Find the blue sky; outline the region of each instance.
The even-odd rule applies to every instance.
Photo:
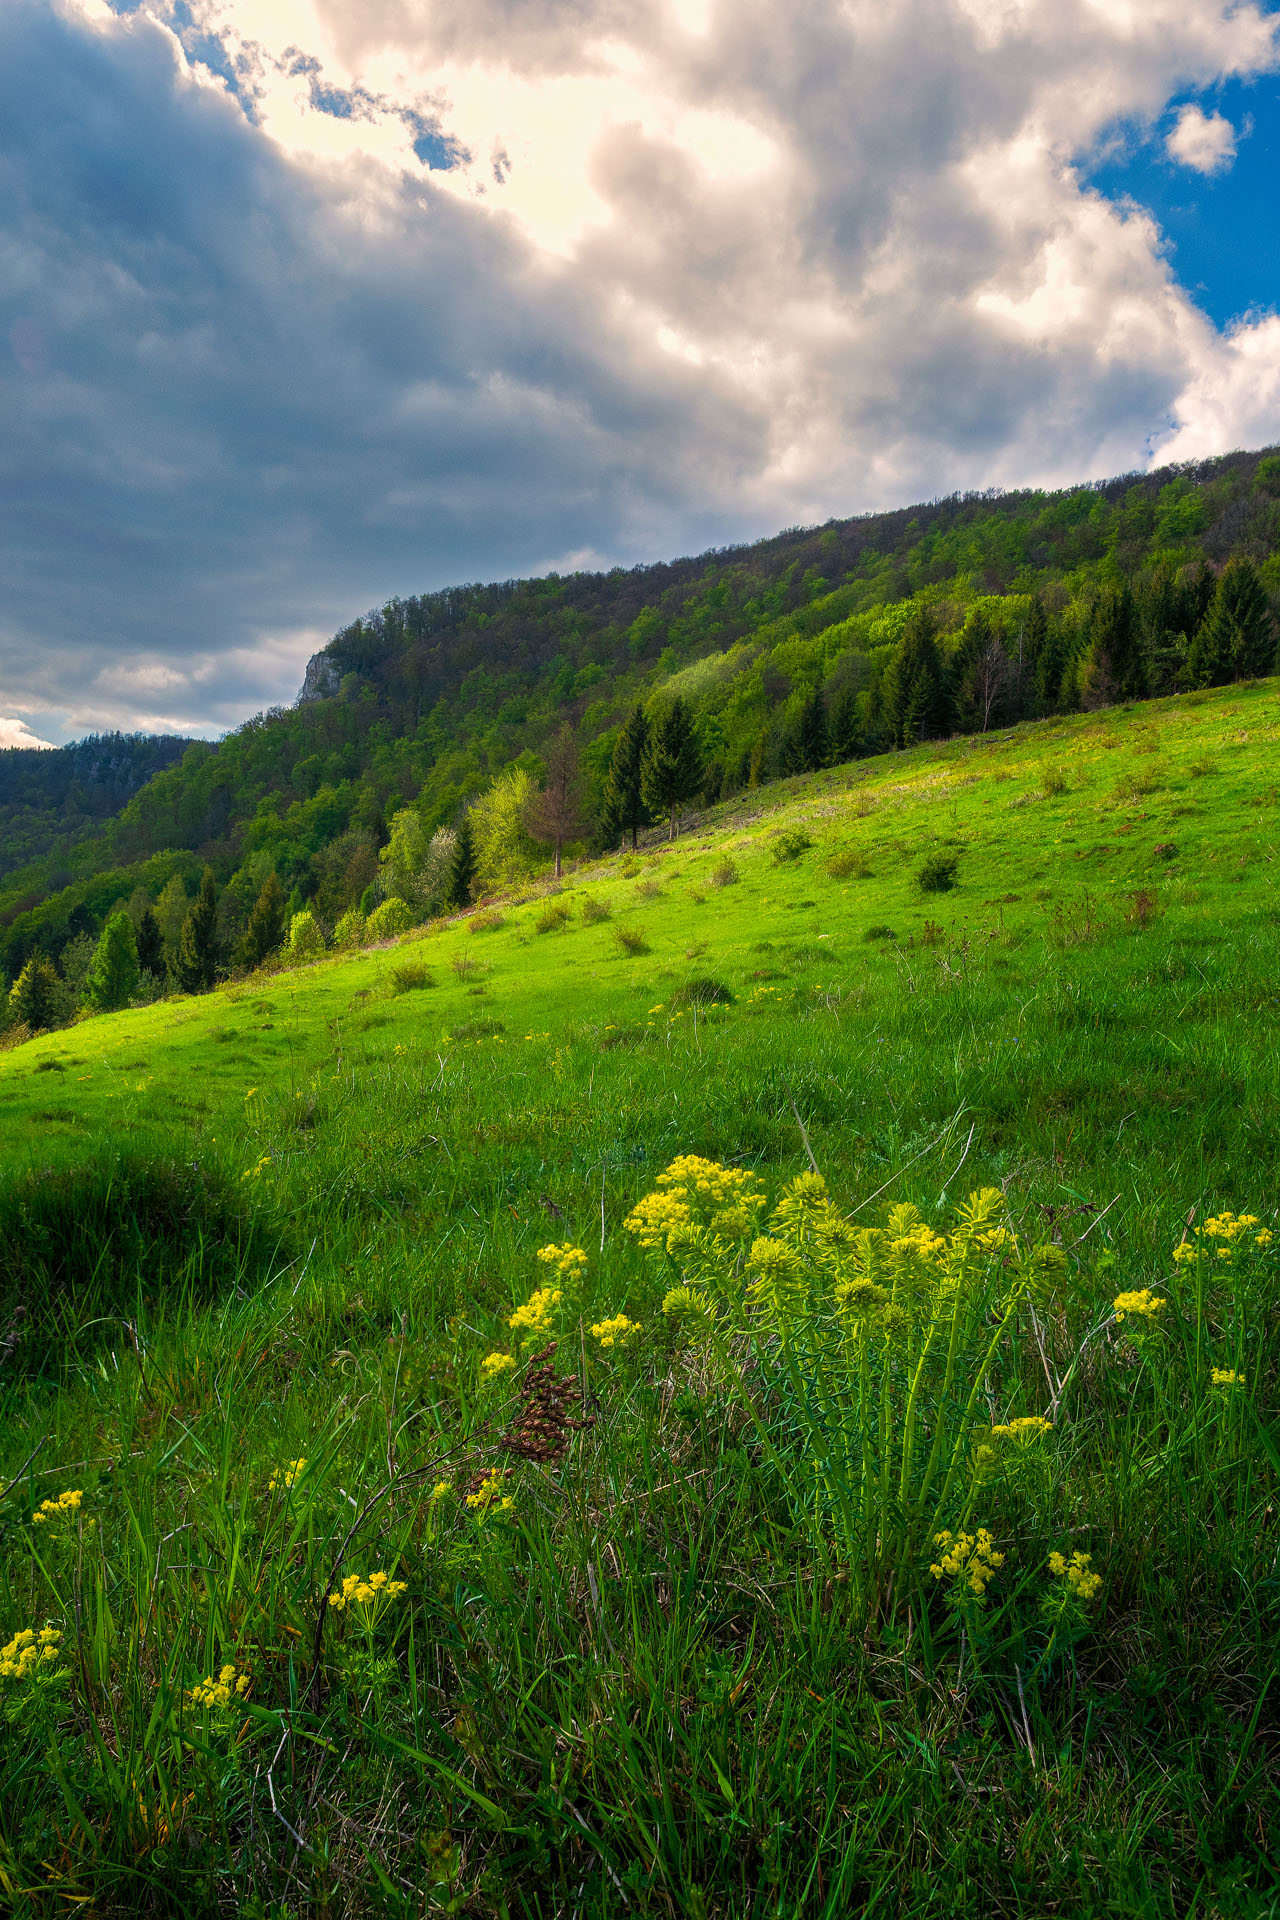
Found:
[[[0,34],[0,738],[59,740],[111,725],[215,733],[296,692],[307,657],[342,623],[385,598],[455,582],[655,559],[971,487],[1055,485],[1280,439],[1280,308],[1271,161],[1280,125],[1280,40],[1274,11],[1239,0],[1143,0],[1140,7],[1051,0],[615,0],[4,0]]]

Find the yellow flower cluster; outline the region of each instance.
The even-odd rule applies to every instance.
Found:
[[[641,1200],[624,1223],[646,1248],[671,1252],[693,1228],[702,1227],[721,1237],[740,1238],[752,1231],[765,1202],[764,1190],[756,1176],[741,1169],[727,1167],[694,1155],[681,1155],[657,1177],[657,1190]]]
[[[1051,1575],[1064,1581],[1071,1595],[1083,1603],[1090,1602],[1102,1585],[1102,1576],[1091,1570],[1092,1555],[1074,1551],[1069,1558],[1056,1551],[1049,1556],[1048,1566]]]
[[[452,1491],[451,1483],[446,1480],[440,1480],[434,1484],[431,1491],[430,1498],[433,1503],[437,1502],[448,1496]]]
[[[300,1457],[277,1469],[269,1483],[268,1492],[274,1492],[278,1489],[287,1491],[293,1488],[307,1464],[306,1457]]]
[[[1128,1315],[1135,1315],[1149,1320],[1167,1305],[1166,1298],[1155,1296],[1149,1288],[1121,1292],[1113,1301],[1113,1308],[1117,1322],[1122,1322]]]
[[[692,1215],[686,1202],[676,1194],[654,1192],[644,1197],[627,1217],[624,1226],[636,1236],[643,1248],[672,1253],[682,1237],[689,1233],[693,1225]]]
[[[581,1248],[566,1242],[561,1245],[551,1243],[537,1251],[536,1258],[541,1262],[553,1268],[567,1284],[571,1284],[581,1277],[587,1266],[587,1256]]]
[[[344,1578],[341,1589],[329,1595],[329,1606],[341,1612],[353,1605],[364,1609],[381,1608],[382,1603],[392,1600],[407,1590],[406,1582],[391,1580],[386,1572],[376,1572],[367,1576],[351,1575]]]
[[[1250,1237],[1255,1246],[1264,1250],[1274,1243],[1274,1235],[1271,1229],[1259,1227],[1259,1217],[1225,1210],[1195,1229],[1194,1238],[1185,1239],[1171,1251],[1176,1264],[1193,1263],[1204,1249],[1202,1243],[1208,1240],[1220,1242],[1215,1250],[1218,1258],[1229,1259],[1236,1243]]]
[[[536,1290],[529,1300],[511,1314],[508,1320],[509,1327],[532,1338],[548,1333],[551,1329],[551,1317],[555,1307],[563,1297],[563,1290],[559,1288],[543,1287]]]
[[[991,1432],[991,1439],[1010,1440],[1025,1445],[1051,1430],[1052,1423],[1041,1416],[1021,1416],[1005,1424],[993,1425]]]
[[[208,1676],[188,1692],[188,1698],[195,1706],[216,1708],[228,1706],[236,1697],[242,1697],[248,1690],[252,1680],[246,1671],[238,1672],[235,1664],[227,1663],[222,1666],[217,1676]]]
[[[1246,1383],[1245,1375],[1237,1371],[1227,1369],[1213,1368],[1211,1374],[1211,1387],[1231,1390],[1244,1387]]]
[[[486,1380],[494,1380],[516,1367],[517,1363],[513,1355],[499,1351],[494,1351],[487,1355],[481,1363],[481,1372]]]
[[[685,1323],[690,1330],[702,1325],[710,1325],[714,1311],[710,1298],[704,1290],[694,1285],[685,1285],[670,1290],[663,1296],[662,1311],[664,1315]]]
[[[54,1663],[60,1652],[61,1631],[50,1627],[20,1630],[0,1651],[0,1678],[23,1680],[28,1679],[41,1663]]]
[[[513,1508],[515,1502],[511,1496],[501,1494],[505,1476],[502,1469],[494,1468],[486,1476],[477,1490],[466,1496],[466,1504],[479,1518],[492,1511],[505,1511]]]
[[[33,1524],[41,1525],[64,1519],[70,1519],[78,1513],[82,1504],[83,1495],[81,1490],[68,1490],[55,1499],[45,1500],[33,1515]]]
[[[987,1529],[981,1527],[976,1534],[940,1532],[934,1536],[934,1543],[940,1550],[940,1559],[929,1567],[934,1579],[953,1578],[980,1599],[984,1596],[986,1587],[1004,1562],[1005,1556],[993,1550],[993,1537]]]
[[[603,1349],[610,1349],[624,1344],[641,1329],[639,1323],[632,1321],[624,1314],[619,1314],[613,1317],[591,1325],[590,1330]]]

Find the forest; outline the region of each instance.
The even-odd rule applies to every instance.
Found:
[[[277,946],[304,914],[300,940],[347,943],[376,910],[419,922],[444,903],[511,886],[565,850],[604,849],[639,827],[778,779],[912,744],[1259,677],[1275,670],[1280,596],[1280,456],[1264,451],[1058,492],[968,495],[830,524],[662,565],[456,588],[390,602],[344,627],[310,664],[298,704],[256,715],[217,743],[102,737],[53,754],[0,754],[0,982],[8,991],[33,959],[45,963],[67,1006],[78,1000],[107,921],[124,912],[143,941],[142,991],[158,994],[178,980],[182,930],[204,883],[213,914],[205,984],[262,955],[249,923],[267,889]],[[674,725],[681,737],[664,794],[653,771],[640,791],[644,739]],[[460,894],[453,870],[459,836],[481,842]]]

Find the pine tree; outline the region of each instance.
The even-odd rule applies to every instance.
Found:
[[[1042,643],[1035,664],[1033,678],[1033,697],[1035,713],[1042,716],[1056,712],[1060,705],[1063,676],[1067,663],[1066,641],[1059,623],[1055,622],[1048,630]]]
[[[702,771],[702,758],[693,725],[692,715],[684,699],[677,695],[651,730],[642,767],[642,796],[647,807],[655,814],[668,814],[670,840],[676,839],[678,809],[699,791]]]
[[[554,845],[554,872],[557,879],[561,877],[563,844],[567,840],[576,840],[584,830],[581,797],[580,756],[576,737],[567,722],[554,735],[547,749],[547,774],[543,788],[530,796],[524,815],[526,829],[535,840]]]
[[[32,1033],[60,1026],[67,1015],[66,994],[52,963],[44,954],[36,953],[27,960],[8,996],[8,1010],[10,1023],[25,1025]]]
[[[886,669],[882,688],[883,716],[893,746],[906,747],[924,739],[938,737],[946,732],[949,715],[941,660],[934,635],[933,616],[928,608],[916,608]]]
[[[139,985],[139,968],[136,935],[127,911],[117,910],[108,919],[103,929],[85,985],[85,1000],[97,1012],[112,1011],[126,1006]]]
[[[830,728],[831,751],[836,762],[841,763],[857,757],[861,741],[857,696],[852,686],[846,686],[839,695],[832,710]]]
[[[218,959],[216,885],[212,869],[206,866],[202,875],[198,894],[183,923],[174,971],[177,984],[183,992],[194,993],[211,989],[216,978]]]
[[[271,872],[261,887],[237,949],[237,964],[249,970],[255,968],[282,945],[286,929],[286,900],[277,874]]]
[[[632,848],[636,848],[639,827],[650,824],[652,815],[644,797],[643,784],[643,767],[650,736],[650,728],[642,706],[636,704],[624,725],[614,750],[602,797],[600,832],[612,831],[613,837],[606,845],[614,846],[624,832],[630,832]]]
[[[1276,632],[1265,594],[1255,568],[1246,558],[1229,562],[1219,580],[1213,602],[1193,638],[1187,655],[1186,674],[1188,684],[1195,687],[1222,686],[1235,679],[1257,677],[1271,672],[1276,658]]]
[[[137,957],[140,973],[152,975],[161,980],[165,972],[165,958],[163,937],[159,922],[151,905],[147,904],[141,911],[135,929]]]
[[[1144,697],[1148,683],[1147,664],[1132,594],[1127,584],[1104,587],[1094,606],[1090,627],[1090,645],[1085,667],[1085,696],[1087,704],[1097,706]]]
[[[798,771],[816,771],[827,764],[830,744],[826,705],[822,691],[819,687],[806,699],[800,713],[796,740]]]
[[[465,812],[457,832],[457,841],[449,874],[441,902],[446,908],[461,909],[470,904],[476,869],[476,852],[469,814]]]

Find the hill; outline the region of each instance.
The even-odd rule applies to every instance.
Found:
[[[266,871],[328,928],[379,883],[379,861],[395,812],[411,805],[425,830],[457,824],[467,805],[512,763],[540,777],[550,737],[567,721],[582,744],[589,816],[598,820],[604,778],[623,720],[637,702],[654,714],[681,695],[695,718],[705,804],[817,764],[843,763],[893,745],[1271,671],[1280,591],[1280,457],[1241,453],[1200,465],[1061,492],[961,497],[785,534],[757,544],[647,568],[468,587],[392,602],[343,629],[311,663],[298,706],[258,716],[217,744],[198,743],[144,785],[110,822],[62,836],[0,883],[0,966],[11,980],[32,951],[57,957],[76,932],[96,931],[114,906],[142,892],[153,901],[173,878],[188,891],[207,862],[226,889],[221,910],[227,947],[232,949]],[[1255,635],[1242,655],[1239,603],[1215,615],[1221,578],[1232,562],[1247,571]]]
[[[135,793],[157,773],[173,764],[192,743],[187,739],[174,736],[111,733],[96,734],[60,748],[0,748],[0,878],[35,861],[56,848],[64,854],[121,811]]]
[[[676,845],[583,861],[568,877],[385,945],[87,1022],[0,1055],[0,1590],[13,1642],[0,1657],[0,1871],[35,1913],[77,1902],[104,1914],[283,1910],[881,1915],[1262,1913],[1276,1884],[1278,1714],[1276,1176],[1280,1122],[1275,877],[1280,684],[1273,680],[993,729],[802,775],[716,803]]]

